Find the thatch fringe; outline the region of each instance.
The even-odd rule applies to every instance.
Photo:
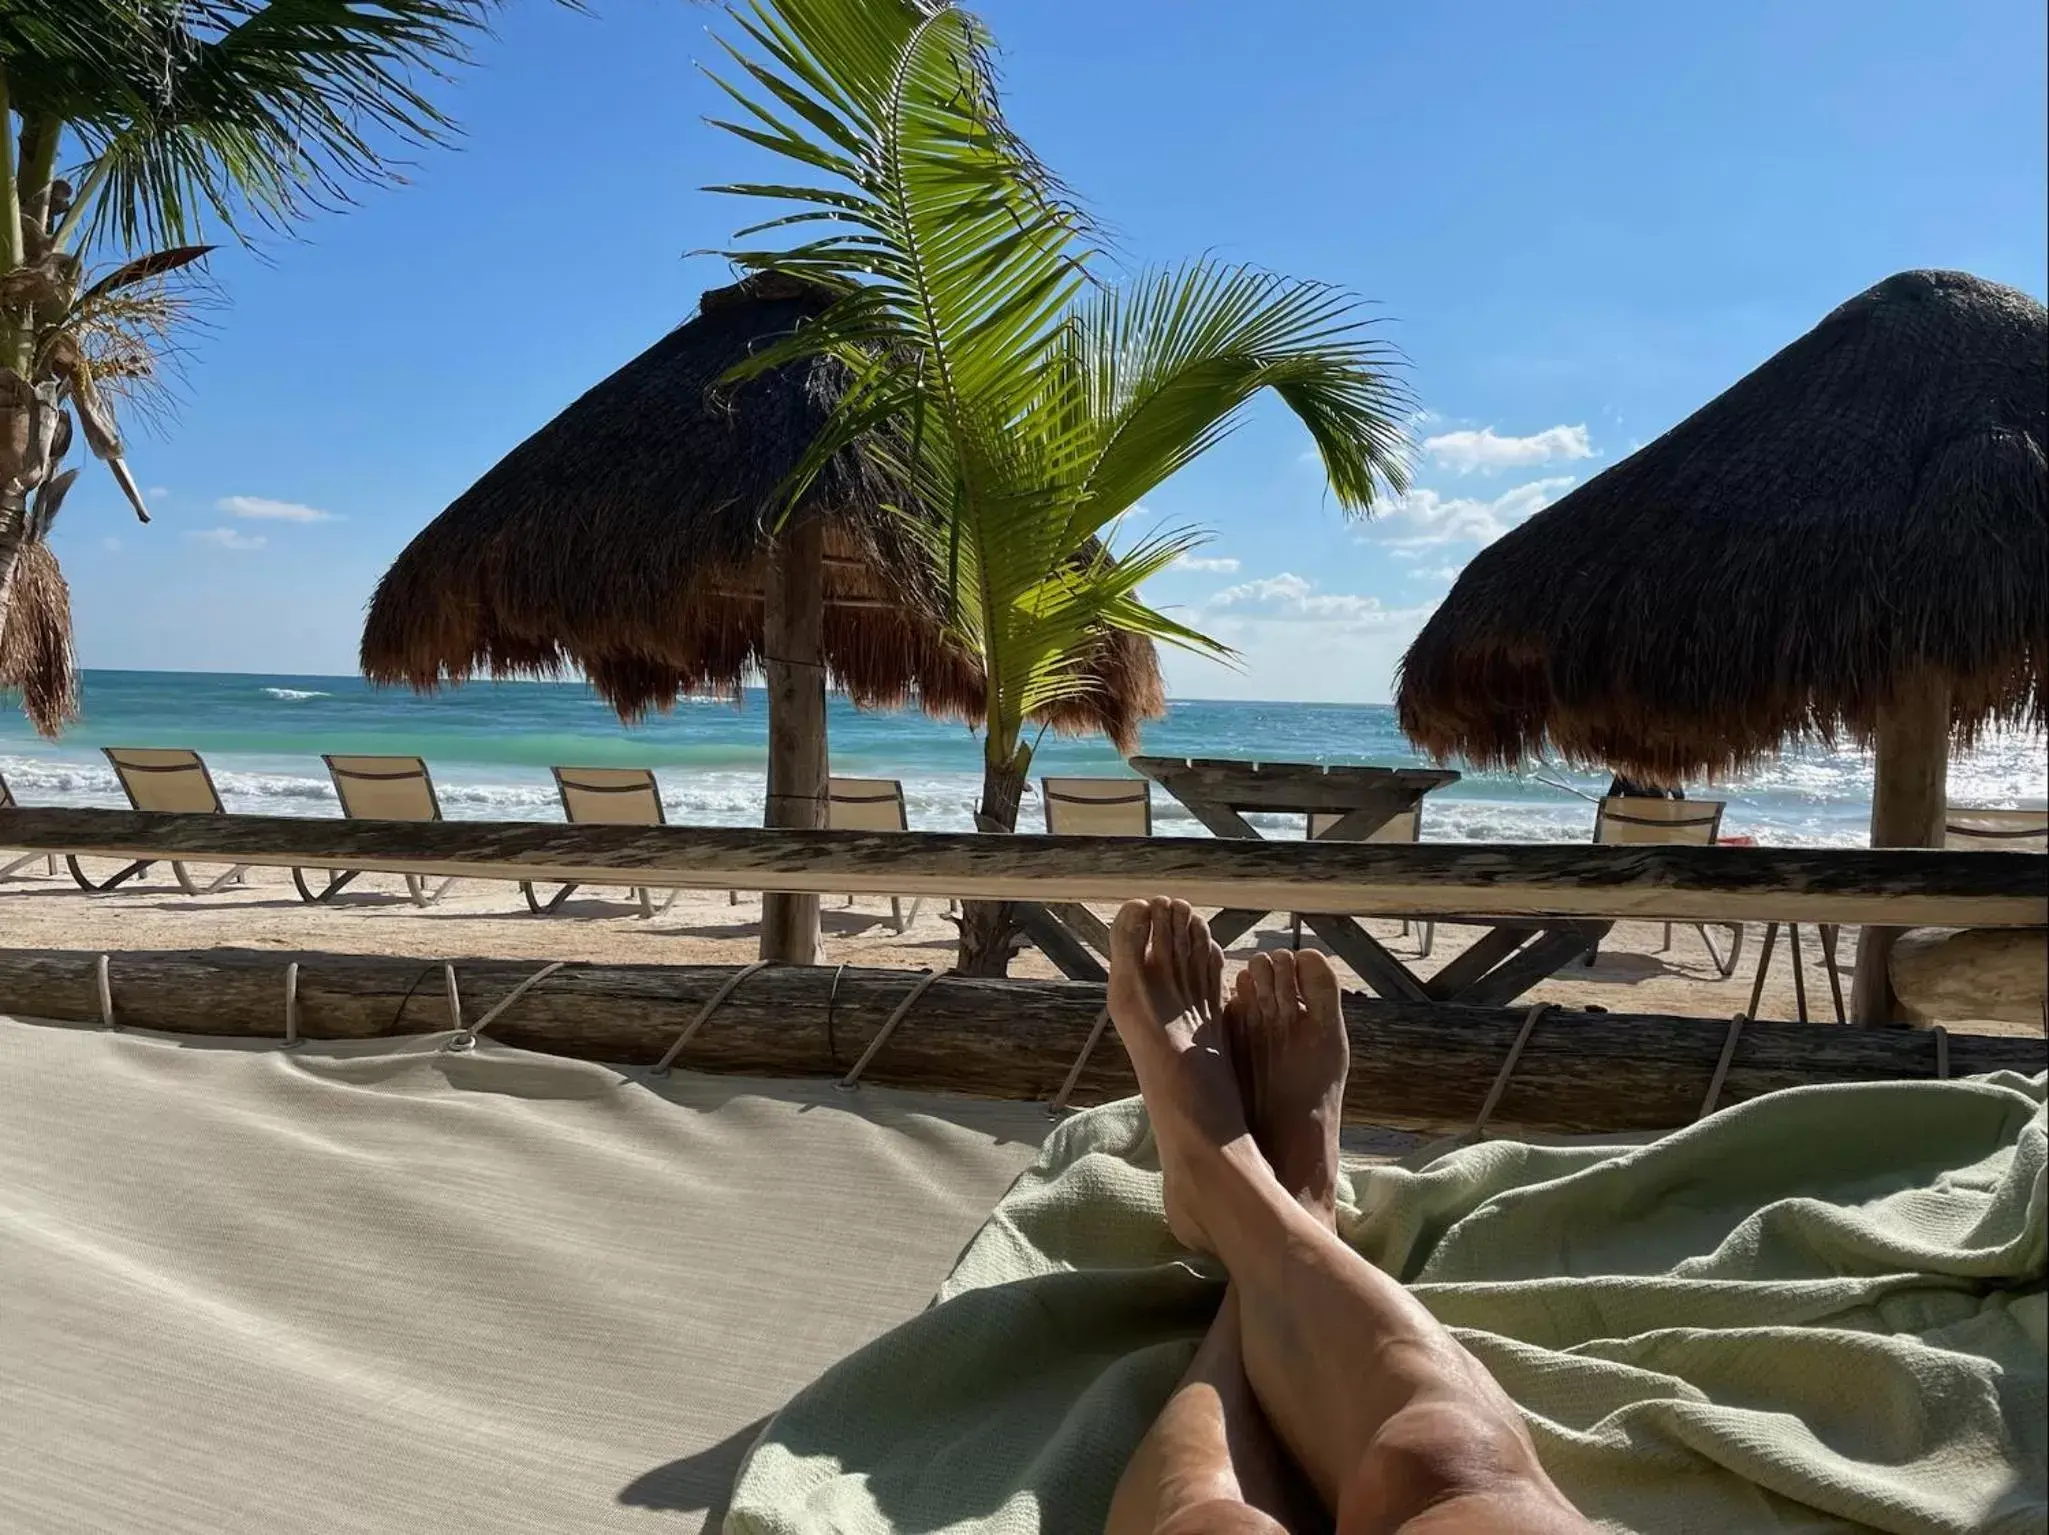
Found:
[[[719,383],[732,364],[822,310],[827,298],[806,284],[772,273],[705,295],[699,315],[589,391],[505,457],[413,539],[379,584],[364,629],[360,663],[371,680],[427,689],[473,676],[584,676],[626,721],[671,706],[680,694],[732,694],[763,665],[762,593],[777,490],[824,423],[847,380],[833,362],[796,363],[736,387]],[[937,621],[940,576],[891,506],[900,500],[863,455],[851,451],[836,458],[793,514],[828,519],[824,654],[831,682],[864,707],[913,704],[938,717],[979,721],[985,692],[978,662]],[[1102,731],[1124,752],[1136,749],[1141,722],[1164,712],[1164,691],[1151,642],[1124,634],[1105,639],[1092,692],[1049,711],[1048,723],[1069,733]]]
[[[1725,773],[1777,752],[1788,739],[1870,742],[1879,708],[1915,670],[1933,667],[1949,679],[1955,741],[1965,746],[1990,726],[2043,726],[2049,665],[2049,314],[2029,295],[1958,272],[1903,272],[1855,298],[1695,414],[1487,548],[1471,562],[1403,660],[1398,698],[1402,728],[1427,751],[1507,767],[1549,752],[1664,782]]]
[[[55,556],[46,543],[37,538],[20,547],[10,575],[11,596],[0,632],[0,688],[20,692],[23,710],[39,734],[54,739],[79,716],[77,672],[68,585]]]

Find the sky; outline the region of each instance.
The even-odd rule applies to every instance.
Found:
[[[2045,12],[2039,0],[1726,0],[1716,5],[1465,3],[1399,7],[1334,1],[986,0],[1013,123],[1112,231],[1126,269],[1203,254],[1339,284],[1369,301],[1416,401],[1414,487],[1363,524],[1340,513],[1302,431],[1276,404],[1146,500],[1143,526],[1200,526],[1214,536],[1147,596],[1239,650],[1237,667],[1174,652],[1164,662],[1175,697],[1385,702],[1398,656],[1464,564],[1484,544],[1684,417],[1858,291],[1905,267],[1957,267],[2043,295],[2049,254]],[[588,0],[588,13],[517,0],[439,99],[464,125],[459,146],[416,154],[407,182],[211,263],[221,300],[189,341],[175,410],[160,428],[130,430],[130,461],[155,514],[141,527],[99,466],[89,466],[52,538],[71,582],[82,661],[90,666],[348,674],[373,585],[410,537],[526,434],[693,311],[699,293],[731,279],[719,257],[744,210],[702,186],[764,171],[769,159],[706,124],[721,100],[697,67],[715,60],[719,11],[678,0]]]

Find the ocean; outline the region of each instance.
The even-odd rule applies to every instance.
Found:
[[[98,746],[184,746],[204,754],[230,811],[329,816],[338,810],[319,755],[323,752],[406,753],[428,761],[446,814],[457,818],[558,819],[549,765],[643,765],[658,769],[670,820],[688,824],[759,824],[765,751],[765,699],[751,690],[739,702],[683,701],[672,713],[626,728],[580,683],[475,683],[426,697],[371,686],[360,678],[88,670],[83,677],[84,717],[57,743],[41,741],[11,706],[0,713],[0,768],[22,804],[121,806],[125,802]],[[1176,701],[1144,734],[1147,753],[1333,764],[1420,765],[1388,706]],[[835,697],[828,713],[834,771],[903,780],[911,825],[926,829],[969,829],[980,778],[980,742],[964,727],[933,722],[914,712],[861,712]],[[1799,749],[1711,791],[1729,802],[1723,830],[1771,845],[1860,845],[1865,841],[1871,780],[1870,759],[1854,750]],[[1591,832],[1592,806],[1607,777],[1547,766],[1520,774],[1470,773],[1428,801],[1422,835],[1428,840],[1583,841]],[[1950,799],[1981,805],[2040,805],[2045,795],[2044,745],[2039,736],[1994,739],[1951,766]],[[1069,740],[1048,734],[1040,744],[1033,774],[1111,774],[1124,769],[1102,739]],[[1159,833],[1201,835],[1201,827],[1162,793],[1154,796]],[[1300,832],[1299,818],[1274,818],[1268,833]],[[1041,825],[1036,796],[1027,799],[1021,825]]]

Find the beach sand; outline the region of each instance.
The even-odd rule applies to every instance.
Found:
[[[197,897],[183,896],[161,864],[139,882],[100,896],[81,892],[59,866],[52,878],[38,864],[0,885],[0,933],[9,947],[107,951],[223,948],[398,955],[424,959],[519,958],[634,964],[740,964],[757,957],[759,897],[743,894],[734,905],[723,892],[684,891],[666,914],[642,919],[624,891],[580,890],[550,918],[529,913],[516,885],[467,880],[428,910],[413,906],[396,876],[366,875],[328,907],[302,904],[283,870],[252,869],[248,886]],[[1591,968],[1577,965],[1528,992],[1527,999],[1613,1011],[1727,1017],[1747,1004],[1764,931],[1752,925],[1735,975],[1721,980],[1692,926],[1676,925],[1671,950],[1659,953],[1660,924],[1620,923]],[[955,928],[930,901],[906,934],[893,931],[886,897],[826,898],[822,962],[882,968],[941,968],[951,964]],[[1427,976],[1486,930],[1440,924],[1430,960],[1417,962],[1415,939],[1400,937],[1399,923],[1375,919],[1366,924],[1399,957]],[[1794,985],[1782,931],[1758,1017],[1796,1018]],[[1817,937],[1804,928],[1810,1018],[1831,1022],[1833,1015]],[[1289,946],[1286,920],[1275,915],[1233,946],[1227,958],[1233,971],[1258,950]],[[1012,964],[1014,975],[1052,977],[1058,973],[1038,950],[1026,948]],[[1854,961],[1854,930],[1845,930],[1841,956],[1845,993]],[[1985,1032],[2039,1033],[2019,1024],[1952,1024]],[[87,860],[87,872],[103,879],[119,867],[113,860]],[[202,882],[219,870],[194,867]]]

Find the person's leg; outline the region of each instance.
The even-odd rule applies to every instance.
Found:
[[[1516,1411],[1489,1376],[1402,1287],[1370,1266],[1286,1191],[1254,1141],[1223,1029],[1177,985],[1212,948],[1205,925],[1181,902],[1127,904],[1114,925],[1110,1006],[1148,1105],[1165,1175],[1169,1218],[1178,1237],[1223,1259],[1238,1293],[1246,1372],[1272,1423],[1344,1530],[1580,1531],[1588,1528],[1544,1474]],[[1271,1036],[1315,1038],[1342,1025],[1336,980],[1320,953],[1260,957],[1234,1006],[1254,1008]]]
[[[1189,1535],[1210,1531],[1269,1535],[1304,1526],[1303,1514],[1320,1514],[1259,1406],[1244,1370],[1237,1298],[1228,1288],[1216,1319],[1187,1370],[1130,1461],[1115,1491],[1106,1525],[1107,1535]],[[1180,953],[1163,944],[1157,955],[1166,972],[1150,980],[1127,970],[1120,984],[1140,983],[1147,1007],[1171,1007],[1177,1020],[1186,1012],[1188,1026],[1211,1031],[1221,1047],[1222,957],[1213,944]]]

